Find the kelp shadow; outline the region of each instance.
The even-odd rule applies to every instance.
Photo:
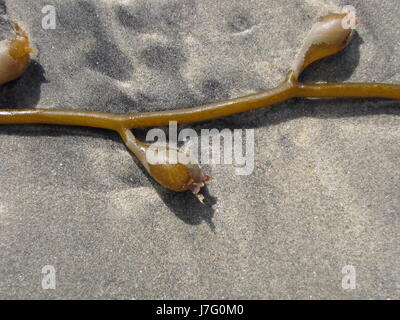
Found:
[[[0,109],[23,108],[32,108],[36,106],[40,99],[41,91],[41,85],[47,82],[44,69],[36,60],[32,60],[24,74],[18,79],[0,86]]]
[[[214,216],[214,212],[213,205],[217,203],[217,198],[211,196],[207,186],[201,189],[200,193],[205,196],[204,204],[200,203],[196,196],[191,191],[181,192],[180,193],[167,190],[159,186],[154,186],[155,182],[152,181],[154,179],[149,178],[156,190],[162,200],[176,216],[187,224],[192,225],[200,225],[204,220],[213,232],[215,232],[215,226],[212,220]]]
[[[300,77],[300,81],[307,83],[313,83],[321,81],[332,82],[342,82],[349,79],[359,64],[360,56],[360,47],[364,42],[357,32],[355,32],[353,39],[349,45],[344,49],[333,55],[317,61],[312,64],[305,69]]]
[[[217,202],[217,198],[210,195],[207,185],[199,191],[205,196],[204,204],[203,205],[191,191],[179,192],[175,192],[164,188],[157,183],[149,174],[137,158],[127,149],[133,160],[147,178],[150,183],[166,206],[181,220],[187,224],[192,225],[198,225],[205,221],[212,231],[215,232],[215,226],[212,220],[214,216],[214,211],[213,207]]]

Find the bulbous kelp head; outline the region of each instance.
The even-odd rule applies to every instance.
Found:
[[[126,145],[136,156],[143,165],[151,177],[155,179],[160,185],[172,191],[181,192],[191,190],[202,203],[205,198],[198,192],[211,178],[203,173],[200,167],[189,154],[179,149],[161,145],[148,145],[136,139],[130,130],[121,130],[120,133]]]
[[[204,174],[198,164],[194,163],[193,159],[187,154],[178,149],[167,147],[157,147],[151,146],[146,151],[147,156],[145,166],[150,175],[162,186],[168,189],[179,192],[190,190],[198,197],[201,202],[204,198],[199,192],[202,187],[204,187],[206,181],[210,180],[209,176]]]
[[[26,70],[29,64],[30,60],[30,54],[32,50],[29,43],[29,38],[25,31],[20,28],[18,24],[13,22],[12,24],[14,31],[15,35],[15,39],[11,40],[4,40],[0,41],[0,85],[15,80],[21,76]]]
[[[204,186],[204,182],[210,180],[209,176],[203,174],[199,165],[193,164],[188,164],[177,163],[173,164],[149,164],[149,172],[152,177],[160,184],[165,187],[171,190],[179,192],[190,190],[195,194],[199,194],[200,188]]]
[[[351,13],[333,13],[323,17],[315,24],[313,26],[310,32],[305,40],[302,48],[296,58],[293,68],[292,68],[297,79],[304,69],[312,63],[316,61],[336,53],[347,47],[351,41],[355,33],[354,29],[346,26],[343,22],[347,19]],[[360,21],[356,16],[355,22],[356,26]]]

